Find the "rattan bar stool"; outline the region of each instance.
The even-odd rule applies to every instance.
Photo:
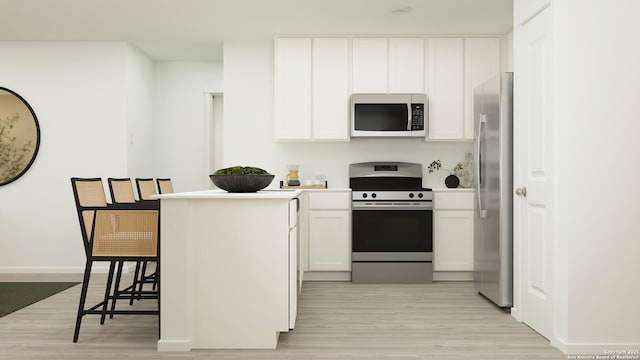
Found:
[[[115,301],[118,297],[117,291],[111,296],[111,289],[116,263],[127,261],[158,261],[159,209],[144,209],[107,203],[102,180],[98,178],[71,178],[71,182],[77,211],[86,258],[86,262],[73,340],[77,342],[79,334],[82,318],[90,314],[101,315],[100,323],[103,325],[109,299]],[[109,270],[104,299],[97,304],[86,308],[86,300],[93,262],[109,262]],[[112,309],[111,314],[132,314],[159,315],[159,310],[119,310]],[[159,296],[151,297],[157,301],[159,309]]]
[[[137,294],[142,296],[143,286],[145,284],[152,284],[152,290],[156,290],[158,281],[157,272],[155,271],[148,275],[146,273],[149,262],[145,260],[142,264],[138,263],[136,270],[136,276],[134,279],[134,286],[137,286]],[[149,201],[158,202],[159,200],[152,199],[152,196],[157,194],[155,182],[153,178],[135,178],[135,182],[139,199],[142,201]],[[133,304],[133,297],[129,302]]]
[[[152,200],[151,196],[155,195],[157,194],[156,187],[155,183],[153,178],[135,178],[136,187],[138,192],[138,196],[139,200],[143,201]]]
[[[174,192],[172,182],[170,178],[157,178],[156,180],[158,188],[159,194],[169,194]]]
[[[113,292],[111,307],[110,318],[113,318],[117,300],[128,297],[130,306],[132,305],[134,298],[141,299],[144,294],[146,298],[153,298],[158,295],[153,286],[152,291],[143,291],[142,285],[145,281],[144,276],[146,269],[147,261],[137,261],[132,282],[132,284],[124,289],[120,289],[120,284],[123,272],[124,261],[119,261],[118,266],[116,279]],[[146,202],[137,202],[135,198],[132,183],[130,178],[108,178],[108,184],[111,194],[112,200],[114,204],[125,204],[139,208],[156,208],[157,202],[152,201]],[[147,279],[146,282],[155,283],[155,279]]]

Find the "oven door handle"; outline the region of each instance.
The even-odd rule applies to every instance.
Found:
[[[419,211],[432,210],[433,208],[432,203],[416,205],[400,204],[387,204],[373,203],[357,204],[353,203],[352,206],[352,210],[404,210]]]

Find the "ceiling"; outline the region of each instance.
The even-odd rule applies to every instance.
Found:
[[[0,41],[44,41],[62,40],[85,41],[128,41],[156,60],[222,60],[222,42],[229,40],[268,40],[278,35],[403,35],[504,34],[512,28],[513,0],[257,0],[0,0]],[[411,7],[410,13],[395,15],[391,10],[398,7]]]

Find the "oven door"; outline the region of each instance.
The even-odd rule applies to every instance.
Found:
[[[362,261],[432,261],[432,249],[433,245],[432,232],[432,203],[426,203],[419,206],[389,206],[370,204],[370,206],[360,206],[354,202],[352,214],[352,258],[353,262]]]

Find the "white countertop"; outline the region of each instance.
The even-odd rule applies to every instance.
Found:
[[[226,191],[218,189],[213,190],[203,190],[199,191],[175,193],[169,194],[155,195],[154,198],[163,200],[178,199],[292,199],[299,196],[302,192],[302,190],[292,189],[285,189],[263,190],[251,193],[230,193]]]
[[[472,188],[433,188],[432,191],[435,192],[472,192],[475,190]]]
[[[301,191],[308,192],[349,192],[353,191],[349,188],[323,188],[321,189],[300,189]]]

